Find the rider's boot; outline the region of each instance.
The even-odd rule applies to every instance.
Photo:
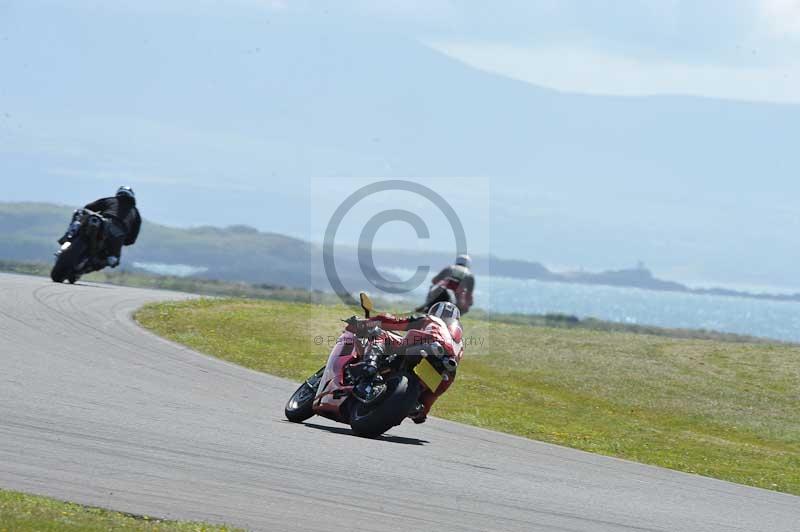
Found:
[[[427,418],[425,413],[425,409],[424,404],[420,402],[412,409],[408,416],[416,424],[421,424],[425,422]]]

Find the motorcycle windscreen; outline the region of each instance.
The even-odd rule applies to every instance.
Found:
[[[414,372],[431,392],[435,392],[443,380],[442,376],[431,364],[427,359],[423,358],[414,368]]]

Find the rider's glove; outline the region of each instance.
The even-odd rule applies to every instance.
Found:
[[[356,316],[353,316],[344,321],[349,325],[345,328],[350,332],[355,334],[359,337],[363,337],[366,336],[367,326],[367,320],[362,319]]]
[[[383,335],[384,331],[377,325],[374,325],[368,329],[367,334],[372,338],[377,338]]]
[[[362,338],[372,337],[373,338],[383,335],[383,331],[379,326],[380,321],[360,318],[353,316],[344,321],[348,324],[346,329],[350,332],[354,333],[357,337]]]

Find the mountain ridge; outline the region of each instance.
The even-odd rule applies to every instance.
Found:
[[[327,285],[321,265],[316,266],[320,245],[276,233],[264,232],[242,224],[227,227],[203,226],[181,229],[144,220],[139,242],[123,251],[123,265],[141,264],[184,265],[199,269],[189,277],[258,283],[307,289]],[[800,294],[755,294],[720,288],[690,288],[679,283],[659,279],[641,264],[634,268],[591,272],[554,272],[539,262],[502,258],[492,255],[478,255],[473,258],[475,274],[529,280],[638,288],[651,290],[747,297],[785,301],[800,301]],[[64,231],[73,209],[55,204],[27,202],[14,203],[0,202],[0,227],[5,228],[0,235],[0,259],[8,260],[49,262],[56,247],[55,241]],[[434,269],[451,263],[453,256],[443,252],[431,253],[381,249],[374,249],[375,264],[391,264],[393,268],[415,269],[420,264],[430,264]],[[341,269],[344,279],[351,282],[361,282],[356,250],[344,247],[336,254],[345,256]]]

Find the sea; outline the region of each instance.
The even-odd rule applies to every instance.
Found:
[[[494,277],[485,277],[476,283],[475,304],[492,312],[534,314],[559,313],[573,315],[580,318],[591,317],[621,323],[649,325],[672,328],[702,329],[734,333],[800,343],[800,302],[771,301],[752,298],[657,291],[635,288],[551,282]]]

